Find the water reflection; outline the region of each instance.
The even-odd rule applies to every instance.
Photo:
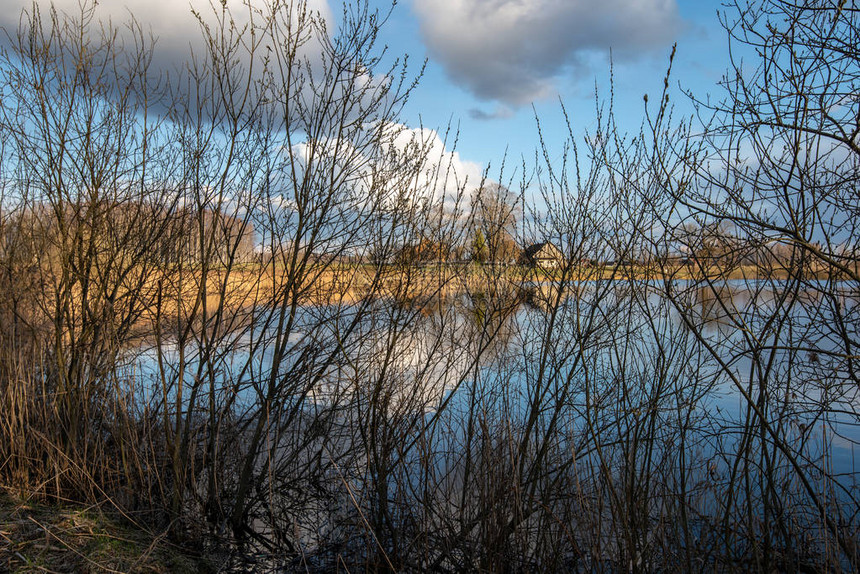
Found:
[[[572,434],[584,417],[624,426],[644,413],[687,408],[710,421],[697,440],[704,452],[732,452],[731,437],[741,437],[752,416],[745,394],[776,429],[788,425],[784,438],[815,460],[826,460],[852,481],[857,469],[852,455],[859,441],[857,392],[846,392],[849,365],[836,340],[829,339],[821,295],[806,292],[784,316],[776,315],[786,306],[779,285],[728,281],[708,284],[675,284],[668,302],[664,285],[652,284],[643,298],[635,282],[587,283],[561,291],[556,284],[525,285],[518,289],[465,292],[405,301],[375,301],[372,309],[313,307],[299,308],[291,332],[279,334],[271,322],[249,329],[213,350],[189,342],[181,357],[175,341],[140,350],[136,365],[153,387],[147,395],[168,403],[178,400],[186,410],[194,398],[187,392],[207,376],[217,404],[233,404],[250,413],[265,400],[268,382],[286,382],[280,401],[307,401],[346,408],[364,408],[382,401],[388,413],[433,412],[447,404],[459,406],[451,413],[467,414],[476,395],[483,397],[485,409],[507,409],[498,416],[522,417],[533,407],[551,414],[562,408]],[[816,429],[825,424],[827,433],[797,435],[799,429]],[[446,423],[452,428],[458,424],[456,417]]]

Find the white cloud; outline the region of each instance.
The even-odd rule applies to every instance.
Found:
[[[440,61],[452,79],[482,99],[499,101],[511,105],[519,105],[551,95],[555,90],[555,80],[563,73],[582,69],[584,60],[591,53],[607,53],[611,48],[615,58],[623,59],[634,58],[644,50],[669,47],[681,24],[675,0],[513,0],[413,0],[414,9],[421,22],[422,33],[432,55]]]
[[[372,145],[357,147],[346,138],[331,138],[317,141],[312,145],[306,141],[293,145],[289,155],[299,172],[308,169],[323,170],[328,178],[344,183],[341,207],[361,209],[373,197],[372,201],[380,201],[389,207],[400,206],[407,208],[442,205],[447,214],[468,212],[474,191],[483,183],[484,171],[479,164],[463,159],[457,151],[450,150],[443,136],[435,130],[424,128],[413,128],[397,123],[389,123],[383,128],[381,138]],[[291,197],[279,198],[273,202],[278,207],[292,208],[295,203]],[[365,129],[374,133],[378,125],[368,124]],[[297,191],[287,186],[283,190],[288,194]]]
[[[407,154],[420,161],[420,165],[416,165],[416,173],[409,191],[414,197],[420,199],[426,198],[434,201],[443,201],[447,209],[452,210],[456,207],[465,210],[472,191],[480,186],[484,177],[484,170],[479,164],[463,159],[456,150],[449,150],[447,143],[438,131],[426,128],[411,128],[397,123],[388,128],[389,139],[387,151],[402,155]]]

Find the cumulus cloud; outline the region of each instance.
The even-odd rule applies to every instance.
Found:
[[[463,159],[456,150],[450,150],[444,138],[435,130],[424,128],[412,128],[399,124],[392,124],[387,131],[389,135],[386,146],[396,154],[414,157],[421,164],[416,166],[416,174],[408,190],[416,198],[424,198],[436,201],[441,200],[447,209],[452,210],[456,207],[466,209],[471,192],[480,187],[484,178],[483,168],[477,163]]]
[[[551,95],[557,78],[562,74],[580,69],[589,54],[613,51],[613,56],[621,60],[634,58],[644,51],[666,47],[681,26],[675,0],[557,0],[414,0],[414,10],[420,20],[423,37],[432,55],[441,62],[452,79],[481,99],[498,101],[511,105],[519,105]]]
[[[91,0],[86,6],[95,5],[93,16],[96,25],[92,30],[99,30],[98,23],[105,25],[109,22],[116,28],[120,35],[127,40],[129,35],[126,25],[132,18],[140,25],[144,33],[151,33],[156,40],[156,49],[153,61],[156,70],[170,71],[187,62],[191,48],[199,54],[205,49],[199,22],[191,10],[197,11],[205,23],[211,26],[216,24],[216,13],[222,10],[221,1],[197,0],[102,0],[96,3]],[[23,11],[33,12],[33,0],[4,0],[3,8],[0,12],[0,27],[4,28],[13,36],[20,23]],[[264,11],[272,4],[272,0],[250,0],[250,11],[246,0],[226,0],[224,5],[240,28],[249,23],[255,12]],[[38,0],[34,3],[41,14],[43,22],[48,22],[50,7],[54,6],[58,13],[77,18],[81,18],[81,0]],[[319,14],[327,23],[333,20],[327,0],[306,0],[309,13]]]
[[[438,131],[426,128],[411,128],[403,124],[393,123],[384,124],[380,132],[380,138],[371,145],[359,146],[344,138],[332,138],[295,144],[288,155],[299,171],[310,169],[324,174],[326,179],[344,183],[340,207],[349,207],[350,202],[356,203],[351,207],[359,210],[370,203],[378,201],[388,207],[403,205],[412,206],[443,206],[447,213],[468,211],[471,198],[475,190],[483,184],[484,172],[479,164],[463,159],[457,151],[450,149],[448,143]],[[289,195],[296,191],[288,183],[281,191],[287,195],[277,200],[277,206],[291,208],[295,203]],[[367,124],[366,129],[375,132],[379,124]]]

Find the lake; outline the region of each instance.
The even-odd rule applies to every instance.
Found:
[[[470,292],[418,304],[384,300],[339,306],[306,306],[282,315],[277,308],[260,310],[260,320],[242,332],[208,340],[171,341],[138,349],[129,366],[145,383],[138,388],[153,411],[192,413],[203,421],[215,411],[250,428],[264,415],[269,420],[263,428],[273,442],[256,463],[261,473],[267,464],[284,473],[297,461],[320,455],[334,484],[351,484],[351,492],[419,505],[464,512],[464,495],[501,468],[512,486],[549,501],[557,513],[584,492],[598,500],[609,493],[642,501],[648,521],[681,503],[697,518],[692,528],[703,540],[719,520],[738,525],[749,515],[787,514],[802,530],[819,532],[820,508],[850,521],[859,499],[857,449],[860,437],[860,397],[852,370],[857,308],[847,283],[841,293],[814,285],[806,291],[777,282],[727,281],[707,286],[691,282],[601,281],[558,291],[546,286],[499,297]],[[305,523],[305,538],[312,547],[331,532]],[[786,505],[776,512],[770,499]]]

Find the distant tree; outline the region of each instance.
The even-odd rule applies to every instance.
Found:
[[[734,227],[730,221],[721,221],[701,225],[696,222],[689,222],[677,227],[674,231],[674,239],[681,250],[687,257],[691,257],[703,264],[712,265],[729,266],[737,259],[741,245],[739,240],[734,235],[732,231]]]
[[[517,195],[503,185],[496,183],[488,183],[477,189],[473,197],[474,221],[477,231],[481,232],[482,238],[485,242],[487,261],[499,263],[512,263],[516,261],[520,253],[519,243],[516,239],[516,226],[520,217],[520,212]]]
[[[471,255],[472,260],[479,263],[486,263],[489,258],[489,251],[487,243],[482,230],[479,228],[474,231],[474,237],[472,242]]]

